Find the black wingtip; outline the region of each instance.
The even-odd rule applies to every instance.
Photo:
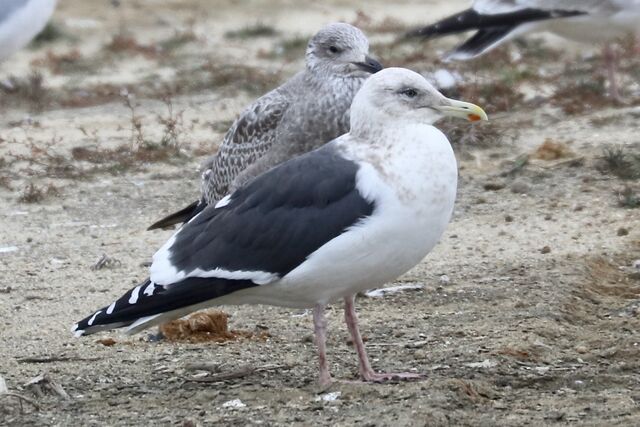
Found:
[[[468,9],[450,16],[428,26],[417,28],[405,33],[405,38],[423,38],[425,39],[458,33],[477,28],[479,22],[480,16],[477,12],[472,9]]]
[[[148,279],[131,289],[118,299],[108,306],[103,307],[76,323],[71,330],[76,337],[88,335],[107,330],[129,326],[142,315],[138,315],[135,311],[135,303],[140,299],[146,299],[144,292],[148,286],[154,287],[156,286]],[[154,292],[147,291],[147,295],[153,295]]]
[[[470,8],[459,13],[452,15],[426,27],[418,28],[410,31],[404,36],[407,38],[430,38],[459,33],[471,30],[490,30],[494,28],[514,27],[527,22],[537,21],[549,19],[564,18],[583,14],[586,12],[573,10],[545,10],[530,8],[520,9],[513,12],[490,14],[481,14]]]
[[[173,226],[187,222],[204,209],[208,205],[201,201],[195,201],[186,207],[159,220],[147,228],[147,231],[158,229],[165,229],[172,228]]]
[[[102,308],[81,320],[72,327],[71,331],[76,337],[80,337],[100,332],[118,328],[128,327],[127,333],[135,333],[153,324],[153,319],[161,315],[173,315],[180,318],[180,310],[195,307],[199,304],[204,303],[240,290],[258,286],[250,280],[238,280],[194,277],[185,279],[168,286],[158,285],[148,279],[128,291],[110,305]]]
[[[471,59],[483,54],[499,44],[500,40],[505,39],[514,28],[510,26],[501,26],[503,27],[498,27],[480,30],[462,44],[445,55],[445,60],[450,61],[462,61]]]

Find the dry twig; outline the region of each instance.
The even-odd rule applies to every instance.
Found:
[[[0,395],[0,399],[6,397],[12,397],[18,399],[20,406],[20,412],[24,414],[24,409],[23,402],[25,402],[31,404],[36,410],[40,410],[40,405],[36,402],[35,401],[24,396],[20,394],[12,392],[6,392],[1,394]]]
[[[16,359],[18,363],[30,363],[34,364],[41,363],[70,362],[80,361],[83,362],[88,362],[100,360],[101,359],[97,357],[85,358],[74,356],[53,356],[49,357],[28,357],[20,358]]]
[[[122,265],[120,260],[110,257],[105,254],[101,254],[103,255],[89,268],[93,271],[101,270],[102,269],[106,267],[108,268],[110,267]]]
[[[233,379],[242,378],[257,372],[271,371],[276,369],[289,368],[287,365],[277,365],[267,365],[260,367],[247,366],[237,370],[212,376],[202,377],[186,377],[185,380],[193,382],[213,383],[217,382],[221,382]],[[207,364],[203,364],[207,369],[201,369],[206,370],[212,369],[212,366],[207,366]],[[197,367],[197,364],[193,365]]]
[[[67,400],[71,399],[68,394],[61,385],[52,379],[47,372],[45,372],[35,377],[26,383],[25,386],[33,391],[35,395],[40,397],[44,395],[45,390],[53,393],[57,395],[61,398]]]

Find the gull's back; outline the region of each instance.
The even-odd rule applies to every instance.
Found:
[[[295,94],[295,89],[299,84],[303,73],[302,71],[279,87],[264,95],[246,108],[235,121],[227,132],[216,154],[210,157],[203,163],[202,198],[208,203],[215,203],[227,194],[231,183],[237,175],[262,156],[272,147],[277,135],[278,128],[285,113],[293,101]]]
[[[201,199],[153,224],[149,229],[164,228],[188,220],[210,204],[215,204],[239,187],[284,161],[317,148],[329,141],[347,132],[349,128],[349,109],[353,98],[366,78],[383,67],[368,55],[368,41],[362,32],[353,26],[341,22],[324,26],[309,42],[305,56],[305,69],[291,78],[281,86],[263,96],[246,108],[231,126],[217,152],[202,164]]]
[[[206,161],[203,167],[202,197],[208,203],[215,203],[230,192],[260,174],[290,158],[307,152],[349,131],[349,107],[352,99],[364,80],[358,78],[336,79],[322,79],[304,70],[280,87],[260,98],[243,112],[229,130],[217,153]]]

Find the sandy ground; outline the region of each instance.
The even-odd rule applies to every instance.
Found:
[[[640,425],[640,266],[640,210],[621,206],[621,192],[639,195],[638,179],[622,179],[604,167],[603,148],[613,144],[639,153],[640,60],[623,55],[621,81],[628,103],[620,106],[602,99],[598,49],[577,49],[575,45],[536,42],[513,44],[482,61],[444,66],[435,58],[457,39],[426,44],[394,44],[394,37],[410,25],[429,21],[466,5],[464,1],[379,1],[365,4],[353,1],[219,1],[191,0],[136,0],[114,9],[104,0],[63,0],[53,20],[63,35],[21,52],[0,66],[0,76],[15,87],[0,90],[0,372],[10,391],[25,396],[38,406],[0,394],[0,425],[357,425]],[[372,50],[388,65],[404,65],[428,74],[446,66],[462,78],[456,95],[485,106],[493,121],[483,127],[446,123],[460,161],[460,191],[453,221],[434,253],[395,284],[419,285],[420,289],[374,298],[359,298],[357,303],[370,354],[376,370],[412,370],[428,374],[424,381],[381,385],[356,383],[356,357],[348,342],[339,304],[329,311],[331,368],[339,381],[327,391],[316,387],[317,367],[309,312],[267,307],[226,307],[232,329],[267,332],[268,338],[196,344],[147,341],[146,337],[125,337],[116,332],[78,340],[68,332],[74,322],[123,293],[146,275],[144,263],[171,232],[144,232],[148,224],[197,196],[198,163],[214,148],[241,107],[300,68],[300,44],[322,24],[334,20],[359,23],[372,38]],[[212,376],[188,367],[197,361],[217,365],[221,373],[246,372],[228,380],[198,382]],[[69,395],[26,384],[44,372]],[[255,37],[237,31],[255,27],[258,22],[278,33]],[[104,255],[110,259],[102,269],[90,268]],[[114,338],[112,347],[97,343],[96,339]]]

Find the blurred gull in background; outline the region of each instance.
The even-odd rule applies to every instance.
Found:
[[[26,45],[38,34],[43,30],[51,16],[55,8],[57,0],[0,0],[0,62],[2,62],[15,52]]]
[[[619,100],[620,96],[615,78],[616,64],[616,57],[609,43],[613,39],[640,32],[640,0],[475,0],[471,8],[441,20],[433,24],[410,32],[407,36],[430,38],[476,30],[475,34],[446,55],[447,60],[468,60],[479,56],[513,38],[526,33],[548,31],[566,38],[585,43],[594,43],[605,42],[604,52],[609,82],[609,93],[612,98]]]

